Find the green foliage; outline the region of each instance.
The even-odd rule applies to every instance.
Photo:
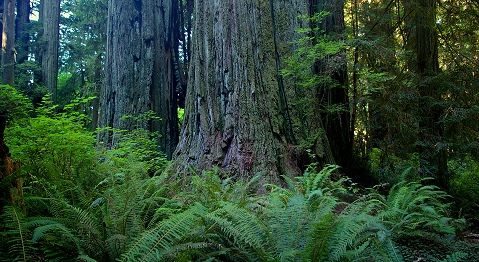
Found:
[[[168,164],[167,157],[160,149],[158,142],[159,132],[151,132],[142,126],[149,121],[160,121],[161,119],[151,110],[136,116],[129,115],[121,117],[124,119],[130,119],[134,124],[135,127],[132,131],[128,130],[114,129],[109,127],[97,130],[98,133],[110,133],[116,142],[115,148],[111,149],[106,144],[102,153],[104,158],[104,162],[112,168],[116,170],[115,172],[124,168],[128,169],[128,162],[133,159],[140,165],[142,169],[147,171],[151,175],[157,174],[161,173]]]
[[[48,88],[41,84],[40,84],[42,76],[41,67],[37,62],[29,60],[19,63],[15,63],[15,88],[29,98],[35,105],[39,103],[44,96],[48,93]]]
[[[171,176],[167,173],[149,178],[143,169],[135,167],[135,159],[130,159],[130,164],[123,167],[121,173],[112,173],[95,187],[98,197],[94,198],[79,187],[67,190],[51,183],[47,184],[50,198],[28,198],[27,203],[37,201],[47,206],[51,217],[20,219],[20,228],[25,228],[38,250],[33,250],[38,256],[63,261],[77,259],[108,261],[119,259],[123,261],[340,261],[402,261],[415,252],[416,248],[407,245],[411,239],[443,242],[453,238],[456,226],[464,222],[446,217],[448,205],[443,202],[447,195],[433,186],[404,181],[393,186],[388,195],[384,196],[375,191],[361,196],[354,196],[345,186],[349,180],[342,178],[336,179],[338,166],[328,166],[317,172],[312,165],[302,177],[288,180],[288,189],[268,184],[269,192],[261,196],[256,195],[259,176],[249,182],[233,181],[219,170],[206,171],[188,178]],[[450,261],[471,256],[458,247],[452,247],[446,250],[434,253],[418,248],[421,256]],[[341,202],[347,199],[353,202]]]
[[[94,202],[90,207],[101,210],[106,232],[105,239],[105,249],[108,253],[111,259],[118,259],[123,252],[125,252],[135,238],[140,234],[144,234],[148,228],[148,224],[152,221],[157,221],[165,215],[170,215],[176,212],[181,206],[176,200],[167,198],[167,194],[177,189],[173,183],[166,183],[166,176],[159,176],[151,178],[146,178],[144,174],[125,173],[112,176],[99,184],[99,186],[107,188],[104,194]]]
[[[462,159],[454,160],[449,161],[449,166],[453,174],[450,184],[450,190],[452,197],[453,195],[457,204],[456,209],[460,214],[476,225],[479,225],[479,214],[476,212],[479,208],[479,162],[478,162],[470,156],[467,156]]]
[[[183,124],[184,116],[184,109],[182,108],[178,108],[177,112],[178,116],[179,129],[180,131]]]
[[[197,206],[190,208],[183,212],[169,217],[169,218],[157,223],[150,229],[141,235],[131,246],[129,250],[123,257],[123,261],[159,261],[163,259],[163,255],[161,251],[171,251],[174,247],[178,240],[180,240],[191,232],[191,226],[197,224],[200,217],[205,211],[201,205],[197,205]]]
[[[32,105],[28,98],[23,95],[14,88],[7,85],[0,85],[0,97],[2,98],[0,101],[0,115],[6,115],[9,120],[16,120],[20,118],[24,118],[28,117],[32,109]]]
[[[438,242],[454,238],[455,229],[464,222],[447,217],[448,206],[445,202],[447,195],[435,187],[405,180],[412,168],[407,169],[400,175],[401,181],[392,187],[386,197],[375,191],[359,196],[352,182],[340,174],[338,166],[328,165],[321,169],[316,163],[309,166],[303,176],[292,179],[284,177],[287,187],[266,184],[267,192],[263,195],[257,195],[260,176],[248,181],[234,181],[218,168],[188,177],[178,174],[161,173],[166,163],[158,152],[155,139],[145,130],[139,129],[129,133],[118,131],[119,147],[111,150],[102,149],[101,154],[97,154],[93,146],[94,138],[82,127],[83,115],[75,113],[76,103],[64,107],[65,112],[58,115],[53,107],[42,107],[37,110],[38,117],[29,119],[29,128],[18,124],[11,127],[7,133],[15,157],[19,155],[24,165],[25,183],[25,205],[32,216],[28,217],[7,206],[4,212],[2,234],[12,236],[10,242],[0,242],[2,250],[13,250],[5,255],[5,260],[33,256],[54,261],[71,261],[76,260],[99,261],[297,261],[403,261],[413,249],[405,244],[410,237],[431,239]],[[420,249],[421,256],[450,261],[471,256],[457,247],[434,253]]]
[[[378,148],[372,148],[369,154],[369,162],[371,173],[371,178],[379,183],[383,183],[392,185],[397,183],[403,180],[411,180],[418,179],[418,175],[415,171],[419,169],[419,157],[417,153],[411,154],[409,158],[405,159],[394,155],[395,154],[389,154]]]
[[[27,182],[34,183],[44,181],[73,181],[81,183],[84,186],[93,186],[95,182],[95,178],[94,170],[96,163],[95,158],[96,152],[93,147],[95,140],[92,134],[86,131],[81,123],[81,116],[69,114],[59,114],[53,113],[54,108],[40,107],[37,111],[38,116],[33,118],[28,119],[26,123],[20,123],[11,127],[6,130],[6,139],[11,149],[12,157],[23,163],[22,171],[28,178]]]
[[[343,61],[339,53],[345,52],[346,44],[325,33],[319,26],[330,14],[326,12],[319,12],[310,17],[302,15],[297,18],[304,20],[305,25],[314,25],[298,29],[298,33],[300,37],[292,42],[294,50],[293,54],[284,61],[284,66],[281,70],[281,74],[287,81],[291,81],[298,86],[295,90],[296,99],[289,101],[293,108],[292,112],[295,116],[292,125],[300,144],[307,149],[311,149],[315,141],[319,136],[318,132],[324,132],[318,122],[322,121],[321,116],[342,113],[348,110],[347,105],[339,103],[334,103],[327,99],[327,94],[330,89],[338,87],[338,83],[331,77]],[[314,153],[319,155],[319,151]]]
[[[123,169],[129,169],[129,165],[133,159],[137,161],[135,163],[141,166],[140,168],[152,175],[156,173],[160,173],[168,164],[165,154],[160,151],[157,140],[158,134],[141,128],[139,129],[135,129],[131,131],[114,130],[115,135],[118,140],[118,146],[111,150],[104,150],[103,153],[106,165],[110,165],[113,170],[121,171]]]

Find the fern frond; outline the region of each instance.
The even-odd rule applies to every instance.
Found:
[[[313,219],[313,213],[309,212],[307,201],[302,194],[295,194],[291,197],[287,198],[284,196],[275,193],[270,196],[270,205],[266,212],[265,222],[269,230],[268,238],[273,248],[275,254],[284,261],[290,261],[294,258],[299,260],[300,256],[294,255],[305,250],[307,236],[309,232],[309,224]]]
[[[0,257],[7,260],[20,261],[30,261],[34,250],[29,239],[30,233],[26,225],[25,220],[26,220],[25,215],[20,209],[15,206],[4,206],[0,221],[3,221],[4,231],[1,235],[7,238],[8,254],[4,254],[0,255]]]
[[[24,261],[27,261],[27,257],[26,252],[24,235],[23,235],[21,223],[18,212],[17,211],[15,207],[10,207],[14,215],[14,221],[15,221],[17,225],[16,225],[18,230],[21,243],[22,251],[22,253]],[[7,206],[6,208],[8,208]]]
[[[164,251],[170,250],[176,243],[182,239],[198,224],[198,220],[205,212],[205,208],[199,204],[195,204],[195,205],[183,212],[172,216],[167,219],[160,222],[154,227],[144,232],[140,237],[135,240],[128,250],[122,257],[122,261],[153,261],[158,258],[154,258],[155,255],[160,255],[159,251],[163,250]]]
[[[49,223],[45,221],[40,222],[44,225],[36,227],[33,232],[32,240],[33,242],[37,242],[43,238],[45,237],[46,233],[53,231],[56,233],[60,232],[62,235],[74,240],[76,241],[74,241],[79,247],[79,242],[80,242],[72,233],[69,228],[68,228],[64,225],[58,222],[54,221],[52,221]]]
[[[380,210],[378,216],[387,221],[391,224],[393,229],[398,233],[405,234],[416,234],[418,232],[426,230],[433,231],[440,233],[454,234],[455,229],[451,225],[452,219],[444,216],[448,205],[441,202],[448,197],[444,191],[439,190],[436,186],[422,185],[417,182],[410,182],[402,181],[393,186],[384,202],[385,208]]]
[[[369,236],[374,236],[374,234],[371,230],[372,226],[376,223],[375,218],[364,213],[360,213],[360,214],[352,216],[348,216],[340,218],[333,234],[330,249],[329,260],[336,261],[345,256],[347,249],[354,249],[362,245],[366,241]]]
[[[86,255],[79,255],[77,258],[78,261],[91,262],[98,262],[98,261]]]
[[[325,166],[319,173],[314,176],[314,178],[311,182],[310,186],[307,191],[308,192],[312,191],[319,188],[323,188],[326,187],[326,183],[329,179],[333,172],[334,172],[340,168],[339,166],[335,165],[325,165]]]
[[[385,242],[388,253],[388,255],[391,261],[397,262],[404,261],[404,259],[400,251],[396,246],[393,240],[389,238],[388,238]]]
[[[334,216],[332,212],[331,213],[327,213],[321,216],[315,221],[312,224],[312,229],[308,236],[308,240],[306,248],[304,254],[305,258],[307,258],[311,261],[324,261],[328,256],[328,247],[332,232],[334,220]]]
[[[225,203],[223,207],[205,215],[205,218],[215,223],[219,226],[220,231],[224,232],[227,236],[233,239],[236,244],[240,245],[246,245],[255,249],[261,252],[265,249],[264,245],[265,233],[262,228],[259,220],[247,210],[231,203]]]

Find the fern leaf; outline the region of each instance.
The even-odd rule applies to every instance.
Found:
[[[199,216],[205,212],[204,208],[201,204],[197,204],[189,209],[181,213],[174,215],[167,219],[162,221],[150,230],[146,231],[132,244],[130,248],[123,256],[122,261],[155,261],[154,255],[158,254],[158,250],[169,250],[178,241],[187,235],[198,222]]]
[[[29,241],[28,236],[30,233],[26,226],[25,219],[25,215],[20,209],[15,206],[5,206],[2,215],[0,219],[3,223],[4,228],[7,231],[2,231],[1,237],[2,236],[6,237],[7,241],[6,242],[8,246],[8,254],[1,254],[0,257],[7,260],[24,261],[28,261],[32,260],[33,247],[31,246],[31,242]]]
[[[263,239],[265,239],[265,234],[261,227],[261,223],[249,212],[245,209],[231,203],[225,203],[223,207],[210,213],[209,213],[204,217],[214,222],[220,226],[220,230],[222,231],[234,239],[236,243],[241,245],[243,243],[258,250],[263,250],[264,246]]]
[[[388,253],[388,255],[391,261],[398,262],[404,261],[404,260],[400,252],[393,241],[390,238],[386,240],[386,245]]]
[[[305,256],[309,258],[310,261],[323,261],[327,258],[328,250],[328,246],[332,232],[334,217],[333,213],[327,213],[319,218],[316,222],[313,222],[313,230],[310,232],[306,249]]]

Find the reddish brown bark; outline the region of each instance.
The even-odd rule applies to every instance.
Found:
[[[5,142],[4,137],[4,133],[6,126],[6,115],[0,115],[0,181],[6,178],[12,174],[20,168],[20,163],[16,163],[10,158],[10,154],[9,149]],[[23,180],[20,178],[15,179],[9,192],[2,192],[2,199],[0,199],[0,210],[7,201],[7,198],[12,202],[17,200],[17,197],[22,196],[22,192]]]

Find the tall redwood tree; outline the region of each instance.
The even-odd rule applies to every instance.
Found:
[[[41,57],[42,63],[42,82],[48,89],[51,95],[52,102],[57,102],[57,90],[59,63],[59,30],[60,8],[60,0],[42,0],[40,11],[41,13],[40,17],[43,28],[43,32],[41,40],[42,46],[42,53]]]
[[[309,143],[309,150],[324,162],[334,161],[319,116],[308,121],[316,123],[315,130],[299,130],[305,127],[296,124],[302,122],[297,104],[303,94],[291,79],[283,79],[279,72],[284,66],[284,61],[295,51],[291,42],[299,37],[297,29],[310,26],[297,15],[307,15],[312,8],[312,2],[303,0],[285,1],[263,1],[197,0],[195,3],[191,61],[189,75],[184,124],[184,128],[175,155],[177,161],[200,170],[218,166],[239,178],[249,178],[256,174],[261,174],[264,182],[281,183],[281,175],[296,175],[300,173],[306,148],[298,146],[307,140],[302,134],[316,134]]]
[[[99,126],[128,130],[140,127],[161,133],[159,140],[161,150],[170,156],[176,146],[178,138],[177,102],[176,93],[177,79],[174,74],[175,45],[172,40],[173,22],[172,15],[176,1],[158,0],[109,0],[109,6],[105,74],[100,97],[100,107]],[[146,120],[136,121],[132,118],[125,119],[124,116],[138,116],[150,110],[154,111],[161,120]],[[100,135],[100,139],[115,146],[118,141],[114,136],[106,132]]]

